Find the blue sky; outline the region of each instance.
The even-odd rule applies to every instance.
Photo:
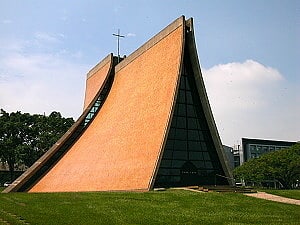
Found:
[[[111,35],[119,28],[126,37],[121,40],[121,54],[128,55],[175,19],[182,15],[194,18],[197,47],[204,79],[211,105],[223,144],[231,145],[237,144],[242,137],[264,138],[296,141],[300,139],[300,95],[298,90],[300,86],[299,66],[300,60],[300,1],[190,1],[169,0],[165,1],[98,1],[94,0],[76,1],[60,1],[56,0],[34,1],[0,0],[0,107],[8,111],[20,111],[34,113],[49,113],[54,110],[59,111],[66,117],[71,116],[76,119],[82,111],[85,82],[85,73],[110,52],[116,53],[117,49],[116,39]]]

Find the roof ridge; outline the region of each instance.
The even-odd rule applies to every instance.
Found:
[[[181,16],[175,20],[162,30],[150,39],[140,47],[128,56],[121,62],[115,67],[115,72],[117,72],[124,68],[125,67],[146,51],[153,47],[155,45],[160,41],[166,37],[172,32],[180,26],[185,24],[185,16]]]
[[[111,52],[110,54],[109,54],[102,60],[90,70],[87,74],[87,78],[89,78],[93,75],[104,66],[111,61],[112,61],[113,55]]]

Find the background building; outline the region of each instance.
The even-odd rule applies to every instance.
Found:
[[[243,162],[240,163],[242,163],[247,161],[252,158],[257,158],[263,154],[273,151],[274,151],[286,148],[293,145],[297,143],[298,142],[282,141],[272,140],[258,139],[242,138],[243,159]]]
[[[298,142],[282,141],[272,140],[260,139],[242,138],[242,145],[235,145],[232,147],[227,146],[223,145],[223,148],[227,158],[229,167],[232,170],[252,158],[257,158],[266,153],[286,148],[291,146],[297,143]]]

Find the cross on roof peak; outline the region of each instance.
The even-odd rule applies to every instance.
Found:
[[[124,38],[125,36],[120,34],[120,29],[118,29],[118,33],[116,34],[112,34],[112,35],[117,37],[118,49],[118,62],[120,62],[120,38]]]

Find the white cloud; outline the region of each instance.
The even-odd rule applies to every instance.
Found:
[[[265,66],[253,60],[248,60],[243,63],[237,63],[237,62],[219,65],[203,71],[203,75],[210,102],[220,134],[224,144],[232,145],[243,137],[263,138],[289,140],[300,140],[300,122],[296,119],[300,112],[300,96],[293,85],[288,83],[280,72],[273,68]]]
[[[27,44],[27,41],[16,39],[9,39],[9,40],[2,38],[0,38],[0,56],[11,52],[17,52],[22,51]]]
[[[20,49],[12,48],[0,53],[0,107],[8,111],[13,111],[20,110],[24,112],[37,113],[49,113],[55,110],[61,112],[63,116],[71,116],[77,118],[81,113],[84,93],[85,75],[90,66],[76,63],[71,61],[71,54],[65,53],[64,54],[58,53],[47,54],[43,53],[26,53]]]
[[[35,38],[39,41],[54,43],[58,42],[61,40],[59,39],[64,37],[64,35],[62,34],[58,34],[56,35],[44,32],[36,32],[35,34]]]
[[[1,21],[3,24],[9,24],[13,23],[13,21],[9,19],[5,19]]]
[[[133,33],[129,33],[125,36],[130,37],[135,37],[137,35]]]
[[[212,89],[210,97],[217,100],[216,104],[227,110],[241,109],[242,108],[247,109],[256,108],[269,103],[269,99],[266,93],[273,90],[278,82],[283,79],[282,75],[275,69],[268,67],[266,67],[259,63],[252,60],[248,60],[243,63],[231,63],[215,66],[207,70],[203,71],[205,80],[209,89]],[[226,99],[230,99],[233,104],[228,104],[228,102],[220,100],[220,96]]]

